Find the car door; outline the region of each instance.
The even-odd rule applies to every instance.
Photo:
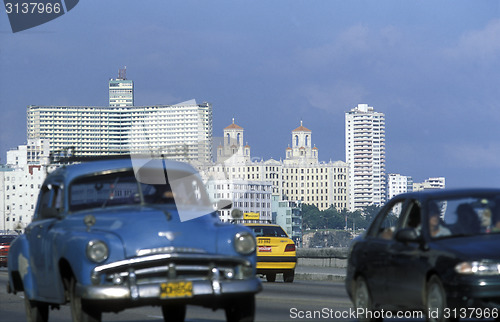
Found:
[[[404,242],[393,239],[389,249],[389,264],[387,278],[388,301],[392,304],[404,307],[417,308],[422,305],[422,292],[425,285],[426,263],[426,251],[420,242]],[[417,200],[409,200],[406,207],[400,217],[397,229],[414,229],[418,236],[421,232],[421,207]]]
[[[362,248],[359,250],[360,262],[364,263],[362,270],[364,276],[366,280],[374,302],[381,304],[385,304],[390,298],[389,290],[387,286],[388,272],[390,261],[391,249],[394,237],[393,236],[400,214],[405,204],[405,199],[393,199],[390,203],[385,206],[377,216],[373,224],[370,228]]]
[[[53,298],[53,286],[55,285],[54,274],[57,271],[54,266],[55,263],[52,252],[52,234],[51,229],[57,220],[56,218],[62,207],[63,194],[59,184],[49,184],[42,187],[40,200],[34,220],[25,230],[30,250],[30,256],[31,268],[35,278],[36,291],[38,296],[44,299],[48,299]]]

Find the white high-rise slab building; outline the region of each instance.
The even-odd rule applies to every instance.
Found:
[[[212,105],[208,103],[197,104],[194,100],[174,105],[139,106],[119,107],[108,106],[102,107],[80,106],[28,106],[27,111],[27,139],[45,139],[49,141],[51,154],[69,149],[73,150],[73,155],[86,156],[114,155],[118,154],[139,153],[169,156],[176,154],[183,154],[178,159],[182,161],[190,161],[209,162],[211,158],[212,126]]]
[[[385,201],[386,194],[385,161],[385,114],[374,111],[374,108],[365,104],[359,104],[345,114],[345,145],[346,161],[349,165],[350,199],[351,204],[350,209],[359,209],[371,205],[381,206]]]

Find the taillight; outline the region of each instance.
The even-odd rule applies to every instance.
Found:
[[[292,251],[296,251],[295,244],[287,244],[285,248],[285,252]]]

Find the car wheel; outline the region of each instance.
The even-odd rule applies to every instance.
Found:
[[[255,315],[255,295],[247,295],[249,296],[238,297],[229,302],[225,308],[225,311],[227,322],[253,322]]]
[[[25,292],[24,296],[26,315],[26,320],[29,322],[47,322],[48,320],[49,311],[48,308],[48,304],[42,302],[34,301],[29,300]]]
[[[267,282],[275,282],[276,278],[276,273],[268,273],[267,272],[266,277]]]
[[[426,286],[425,301],[428,322],[439,322],[450,321],[445,319],[443,314],[446,307],[446,294],[440,280],[437,276],[433,275],[428,281]]]
[[[358,277],[356,280],[354,295],[354,305],[357,310],[362,310],[358,317],[360,322],[379,322],[383,320],[383,318],[378,316],[377,312],[373,311],[373,304],[370,291],[366,282],[363,277]]]
[[[76,294],[76,281],[73,277],[70,283],[69,296],[70,294],[70,308],[73,322],[100,322],[102,313],[96,309],[92,309],[85,301],[81,299],[81,297]]]
[[[288,270],[290,271],[285,271],[283,274],[284,282],[287,283],[292,283],[294,280],[294,270]]]
[[[162,311],[163,317],[165,322],[181,322],[185,320],[186,312],[186,306],[185,304],[181,304],[175,305],[168,304],[166,305],[162,305]]]

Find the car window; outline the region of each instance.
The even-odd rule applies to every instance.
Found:
[[[204,184],[193,174],[190,173],[184,176],[180,175],[176,175],[178,178],[159,185],[141,183],[141,189],[146,203],[159,204],[174,204],[179,208],[201,207],[212,206]],[[169,170],[169,175],[172,173]]]
[[[69,207],[70,211],[78,211],[86,209],[138,204],[142,202],[149,204],[174,204],[179,208],[187,209],[194,206],[211,206],[211,204],[203,184],[196,176],[191,173],[178,171],[169,171],[169,177],[173,178],[171,181],[167,180],[165,184],[158,184],[138,183],[133,171],[126,171],[108,174],[84,176],[73,181],[70,186],[69,203]]]
[[[413,200],[411,201],[410,201],[407,209],[401,220],[401,227],[399,228],[420,228],[421,226],[421,208],[418,202],[414,200]]]
[[[288,237],[288,236],[283,229],[279,226],[251,226],[249,227],[253,230],[256,237]]]
[[[466,236],[494,233],[500,232],[500,200],[499,196],[491,196],[486,195],[482,196],[477,196],[442,199],[436,199],[429,201],[427,212],[431,237],[436,238]]]
[[[373,237],[383,239],[392,239],[395,230],[398,223],[398,220],[403,210],[404,200],[398,200],[400,201],[395,201],[390,205],[382,210],[377,217],[374,223],[374,225],[370,230],[368,234]]]
[[[139,191],[137,182],[132,171],[99,175],[92,175],[79,178],[73,181],[70,186],[69,201],[69,207],[70,211],[76,211],[86,209],[122,205],[136,204],[140,203]]]
[[[40,199],[39,212],[37,219],[41,219],[52,218],[58,215],[63,209],[63,189],[57,185],[53,184],[48,184],[43,186],[41,190],[41,195]]]

